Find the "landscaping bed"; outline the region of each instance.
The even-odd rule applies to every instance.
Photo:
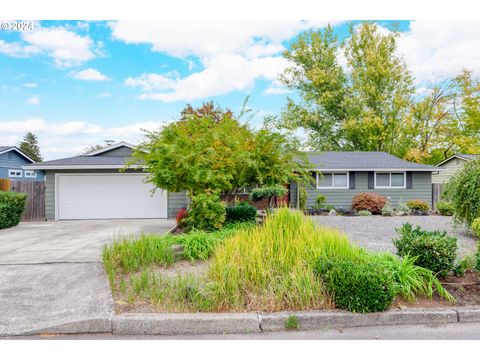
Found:
[[[263,225],[239,223],[227,226],[220,230],[208,232],[195,230],[178,235],[144,236],[139,239],[124,239],[105,248],[104,261],[114,296],[116,312],[264,312],[343,309],[359,312],[381,311],[397,307],[442,307],[472,305],[480,305],[478,297],[479,286],[478,273],[468,270],[460,277],[447,276],[439,281],[430,270],[415,265],[416,259],[406,255],[401,259],[389,253],[371,253],[352,244],[344,233],[322,226],[296,211],[281,209],[268,216]],[[455,257],[450,257],[431,263],[453,269]],[[171,249],[173,244],[183,244],[184,250],[183,259],[178,258]],[[454,240],[441,233],[431,233],[427,231],[424,236],[434,236],[440,247],[444,238]],[[423,251],[420,244],[415,251]],[[412,235],[419,231],[412,228]],[[451,300],[458,297],[456,304]]]

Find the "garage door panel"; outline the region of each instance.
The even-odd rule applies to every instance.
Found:
[[[126,218],[167,218],[167,196],[166,191],[158,190],[152,195],[152,185],[144,182],[145,174],[111,174],[65,175],[57,176],[57,203],[59,219],[93,219]]]

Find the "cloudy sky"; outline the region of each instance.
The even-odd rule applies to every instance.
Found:
[[[295,97],[294,93],[287,92],[276,79],[288,63],[281,56],[282,52],[299,33],[308,29],[326,26],[329,21],[282,21],[216,22],[208,21],[143,22],[126,21],[110,22],[43,21],[35,22],[33,31],[20,32],[0,30],[0,145],[15,145],[29,129],[38,135],[44,158],[49,159],[80,154],[85,147],[108,140],[138,142],[142,137],[142,129],[157,129],[160,124],[174,120],[186,103],[197,105],[210,100],[238,112],[246,96],[250,95],[249,107],[256,111],[252,126],[258,126],[265,115],[278,113],[285,103],[287,96]],[[406,60],[415,77],[418,88],[457,74],[464,68],[469,68],[478,74],[480,59],[480,27],[478,22],[440,22],[402,21],[396,23],[402,33],[399,43],[399,52]],[[331,22],[340,38],[346,37],[349,22]],[[388,27],[391,22],[379,21],[380,26]]]

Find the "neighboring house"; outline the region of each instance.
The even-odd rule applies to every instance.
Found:
[[[152,197],[153,185],[144,182],[146,174],[142,171],[141,167],[125,167],[126,163],[131,159],[132,150],[134,146],[125,142],[121,142],[87,154],[83,155],[38,163],[25,166],[24,170],[37,170],[46,172],[46,216],[48,220],[97,219],[132,218],[173,218],[181,208],[186,206],[187,202],[186,193],[173,193],[157,189]]]
[[[309,160],[315,167],[312,171],[314,186],[307,188],[307,208],[312,208],[319,193],[325,195],[327,199],[327,203],[337,208],[351,208],[353,196],[360,192],[373,192],[390,198],[392,206],[398,206],[402,202],[413,199],[420,199],[432,205],[432,174],[440,170],[436,167],[406,161],[384,152],[325,152],[316,154],[309,154]],[[297,189],[296,184],[291,184],[290,199],[291,204],[298,204]]]
[[[444,171],[432,176],[432,182],[435,184],[443,184],[449,181],[449,179],[469,161],[480,158],[480,155],[459,154],[455,154],[439,163],[436,166],[444,170]]]
[[[30,180],[43,181],[45,177],[43,171],[39,171],[31,169],[25,171],[22,167],[29,164],[36,163],[16,147],[14,146],[0,146],[0,179],[20,180],[23,181]]]

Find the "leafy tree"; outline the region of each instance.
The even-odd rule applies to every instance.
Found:
[[[231,111],[213,107],[208,103],[197,109],[187,106],[182,112],[179,120],[163,127],[160,131],[146,132],[147,139],[134,150],[134,157],[142,161],[150,174],[148,180],[156,186],[169,191],[178,191],[187,190],[191,196],[203,193],[228,193],[233,194],[245,187],[256,184],[261,185],[284,184],[293,179],[302,179],[308,177],[305,165],[307,161],[304,155],[296,159],[296,152],[290,139],[278,133],[271,133],[266,130],[254,131],[237,120]]]
[[[43,161],[40,151],[40,148],[39,148],[37,136],[31,132],[27,132],[24,137],[22,141],[20,142],[18,146],[20,150],[30,158],[36,162],[40,162]]]
[[[396,55],[398,32],[394,30],[385,34],[373,23],[365,23],[357,27],[351,27],[349,36],[346,42],[340,44],[331,27],[322,30],[306,32],[300,36],[283,55],[295,65],[286,70],[280,79],[288,88],[297,90],[301,99],[299,103],[290,98],[278,121],[279,126],[292,129],[301,128],[307,130],[309,137],[309,145],[316,150],[348,150],[385,151],[396,153],[405,115],[409,109],[413,90],[412,78],[403,60]],[[343,54],[346,64],[342,67],[338,54]]]

